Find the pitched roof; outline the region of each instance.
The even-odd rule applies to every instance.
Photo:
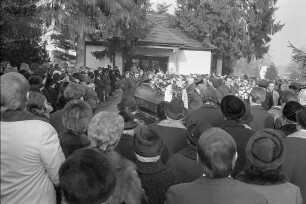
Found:
[[[188,36],[185,32],[180,29],[173,26],[170,17],[166,15],[148,15],[148,20],[152,23],[152,27],[150,32],[144,39],[140,39],[138,42],[142,44],[147,43],[161,45],[165,45],[179,47],[194,49],[210,49],[210,48],[202,46],[201,42],[198,41]]]

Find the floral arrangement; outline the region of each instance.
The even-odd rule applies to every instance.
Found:
[[[238,85],[238,90],[237,88],[236,96],[242,99],[243,100],[248,101],[249,99],[250,94],[252,89],[253,89],[254,86],[249,83],[241,82]]]

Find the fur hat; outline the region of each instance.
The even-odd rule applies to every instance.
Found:
[[[124,97],[120,100],[122,101],[117,105],[118,110],[120,111],[124,111],[129,110],[127,111],[133,112],[137,110],[137,104],[135,98],[131,96],[126,96],[128,97]]]
[[[269,170],[276,170],[280,166],[281,166],[284,161],[285,151],[283,142],[281,137],[278,132],[272,129],[264,129],[264,130],[256,132],[249,140],[247,144],[246,151],[246,156],[252,166],[256,168],[264,171]]]
[[[134,120],[134,116],[132,112],[128,111],[123,111],[119,112],[119,116],[120,115],[123,117],[124,121],[124,130],[128,130],[133,129],[137,127],[138,123],[137,124]]]
[[[301,110],[297,112],[296,115],[296,119],[299,125],[301,125],[303,129],[306,129],[306,110]]]
[[[287,119],[293,122],[297,122],[296,117],[296,112],[300,110],[304,110],[305,109],[304,106],[303,106],[299,103],[295,101],[288,101],[290,102],[286,103],[283,109],[283,116]]]
[[[201,135],[204,132],[208,129],[212,127],[212,126],[209,122],[205,121],[201,121],[201,122],[190,124],[187,129],[187,137],[189,141],[192,145],[196,146]]]
[[[95,149],[82,149],[75,152],[71,155],[65,161],[61,166],[59,170],[59,176],[60,186],[62,190],[64,198],[68,203],[104,203],[110,197],[114,190],[116,185],[116,175],[115,171],[113,167],[103,152]]]
[[[170,103],[165,105],[165,115],[174,120],[179,120],[183,118],[184,118],[186,111],[187,111],[185,107],[184,106],[184,102],[179,98],[173,98]]]
[[[223,114],[226,118],[233,120],[238,120],[242,118],[245,114],[246,110],[245,106],[242,100],[239,98],[235,96],[231,95],[227,95],[222,99],[220,107]]]
[[[133,147],[134,152],[139,155],[145,157],[155,157],[161,155],[162,152],[164,147],[164,144],[157,129],[152,126],[141,126],[136,133],[133,139],[132,145]]]
[[[67,99],[79,99],[85,96],[86,90],[87,89],[83,86],[79,84],[73,82],[71,83],[65,88],[64,93],[64,97]]]
[[[114,150],[114,149],[117,145],[121,137],[122,133],[124,129],[124,121],[122,117],[118,114],[113,112],[109,112],[101,111],[94,116],[89,124],[88,131],[88,135],[89,137],[96,146],[98,148],[104,151]]]

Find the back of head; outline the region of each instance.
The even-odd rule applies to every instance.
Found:
[[[135,98],[131,96],[127,96],[122,98],[120,103],[117,106],[118,110],[121,111],[129,111],[133,112],[137,110],[137,104]]]
[[[199,121],[198,123],[190,124],[187,129],[187,137],[191,145],[192,145],[196,146],[201,135],[204,132],[208,129],[212,127],[212,126],[209,122],[205,121]]]
[[[27,96],[29,89],[29,84],[27,80],[22,74],[14,72],[10,72],[5,74],[1,76],[1,93],[0,91],[1,97],[1,113],[8,111],[23,110],[26,108],[26,105],[28,101]]]
[[[113,112],[109,112],[101,111],[94,116],[91,121],[88,128],[88,135],[94,145],[98,148],[104,151],[109,151],[114,150],[114,149],[117,145],[118,144],[124,129],[124,122],[123,117],[118,114]]]
[[[67,158],[60,168],[59,173],[60,186],[62,190],[64,199],[66,203],[70,204],[74,203],[81,204],[85,204],[89,203],[94,204],[99,204],[105,202],[110,197],[114,190],[116,185],[116,177],[114,168],[111,165],[107,158],[103,153],[98,150],[92,149],[83,149],[75,152]]]
[[[260,103],[265,101],[266,95],[266,90],[264,88],[258,87],[254,87],[251,92],[250,94],[252,102],[260,104]]]
[[[72,100],[67,103],[64,108],[62,118],[62,122],[65,129],[71,131],[76,134],[84,132],[88,129],[88,125],[92,117],[92,110],[90,106],[87,102],[78,99],[76,100]]]
[[[45,96],[40,93],[34,91],[30,91],[29,94],[27,108],[31,112],[32,109],[45,110],[46,106],[45,108]]]
[[[300,104],[305,106],[306,104],[306,88],[302,89],[301,89],[298,95],[298,99],[300,103]]]
[[[197,153],[202,169],[206,176],[213,178],[219,178],[228,177],[233,169],[236,151],[236,144],[234,140],[230,134],[219,128],[210,128],[202,134],[198,142],[197,149]]]
[[[287,90],[283,91],[283,92],[281,96],[281,103],[285,104],[289,102],[290,101],[298,101],[298,98],[296,94],[288,90]],[[306,92],[305,93],[306,95]]]
[[[74,99],[80,99],[85,96],[86,91],[85,87],[84,87],[81,85],[73,82],[71,83],[65,88],[64,92],[64,96],[67,101]]]
[[[296,115],[297,122],[299,126],[299,129],[305,129],[306,131],[306,110],[301,110],[297,112]]]
[[[235,96],[231,95],[227,95],[222,99],[220,107],[223,114],[226,119],[231,120],[239,120],[245,115],[246,109],[244,104],[242,100],[239,98]]]

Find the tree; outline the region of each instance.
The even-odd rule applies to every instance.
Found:
[[[43,10],[42,8],[36,5],[39,0],[22,0],[18,1],[4,0],[1,3],[1,18],[0,25],[1,33],[0,48],[1,52],[0,61],[10,61],[13,66],[19,67],[21,63],[40,63],[47,62],[49,58],[44,46],[44,43],[41,42],[42,26],[42,19],[40,18],[40,14]]]
[[[202,42],[204,46],[216,47],[217,74],[221,74],[222,64],[230,66],[233,64],[230,62],[243,57],[247,58],[248,60],[262,58],[264,54],[268,52],[268,44],[271,40],[271,36],[280,30],[283,25],[274,22],[273,15],[276,9],[275,6],[276,0],[258,0],[254,1],[249,0],[245,1],[233,0],[221,0],[217,1],[207,0],[177,0],[178,6],[176,13],[176,25],[188,33],[192,37]],[[224,60],[228,62],[223,63]]]
[[[278,72],[276,66],[272,63],[267,69],[265,76],[266,79],[272,80],[276,80],[278,77]]]
[[[294,46],[289,42],[289,47],[292,48],[293,55],[292,57],[292,61],[297,64],[298,68],[298,69],[297,73],[298,72],[300,73],[302,77],[306,78],[306,52],[302,50],[297,48]]]
[[[84,57],[85,39],[88,35],[97,33],[102,34],[105,32],[111,31],[112,35],[114,36],[123,34],[122,28],[129,28],[135,17],[133,13],[137,7],[138,4],[142,6],[145,4],[146,0],[53,0],[50,2],[46,3],[50,10],[48,17],[50,23],[51,19],[55,19],[57,28],[66,38],[76,42],[77,48],[76,54],[77,52],[76,67],[84,66]],[[134,12],[138,13],[138,11]]]
[[[169,4],[165,2],[161,3],[157,3],[156,8],[157,12],[156,10],[156,14],[165,14],[167,13],[169,8],[170,8],[172,4],[170,2]]]

